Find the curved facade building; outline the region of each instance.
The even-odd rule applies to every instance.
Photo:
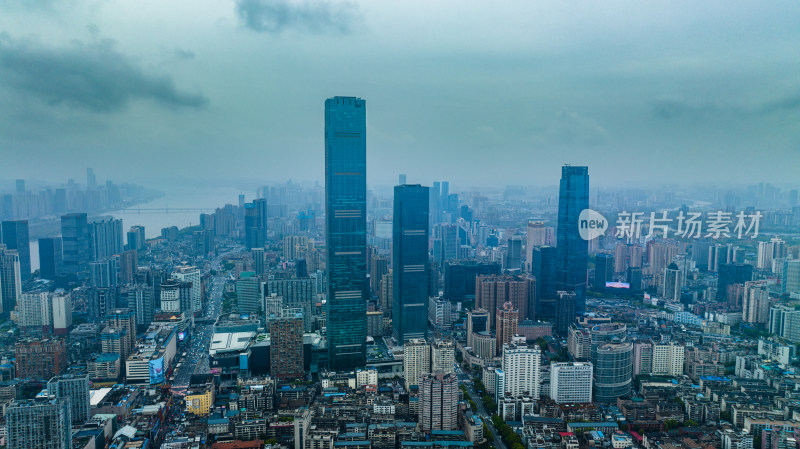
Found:
[[[491,359],[495,357],[496,353],[496,338],[486,331],[476,333],[473,333],[472,337],[473,345],[472,350],[475,355],[483,359]]]
[[[594,351],[594,372],[595,402],[614,402],[619,397],[630,395],[632,380],[632,366],[633,344],[629,342],[617,342],[600,344]]]
[[[617,338],[621,341],[625,341],[627,334],[627,326],[622,323],[604,323],[596,325],[591,328],[592,343],[595,345],[610,342]]]

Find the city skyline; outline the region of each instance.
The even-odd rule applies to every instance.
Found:
[[[800,178],[800,85],[796,78],[800,4],[749,4],[614,0],[597,4],[510,1],[500,5],[457,1],[392,3],[343,0],[114,1],[0,0],[0,110],[0,416],[0,441],[10,449],[136,448],[149,449],[373,449],[800,448]]]
[[[800,34],[793,20],[800,5],[784,1],[751,7],[747,5],[657,3],[648,8],[631,8],[625,2],[569,8],[559,5],[519,3],[504,9],[485,4],[460,7],[457,21],[450,13],[455,4],[426,5],[426,15],[398,6],[334,2],[317,5],[249,0],[195,4],[79,4],[69,9],[63,1],[55,0],[34,5],[11,1],[0,4],[0,96],[10,107],[1,112],[2,154],[24,154],[49,163],[34,169],[15,157],[5,162],[0,178],[50,178],[65,169],[79,174],[89,164],[100,174],[115,171],[121,154],[130,154],[123,176],[150,183],[189,182],[195,177],[244,181],[320,180],[324,171],[319,156],[321,100],[337,93],[371,99],[369,185],[391,184],[398,172],[408,173],[411,183],[433,179],[458,156],[454,171],[447,176],[456,185],[553,184],[549,174],[565,163],[590,166],[597,186],[640,185],[646,183],[728,182],[733,171],[742,182],[759,182],[768,176],[777,184],[797,181],[789,167],[800,165],[796,120],[800,106],[794,53]]]

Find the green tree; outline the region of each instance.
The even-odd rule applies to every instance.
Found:
[[[491,396],[484,394],[481,398],[484,405],[487,409],[488,410],[492,411],[496,410],[497,406],[497,405]]]
[[[487,424],[484,421],[483,426],[483,432],[484,438],[488,441],[492,442],[494,441],[494,437],[489,428]]]
[[[663,423],[664,430],[667,431],[674,429],[680,426],[679,422],[675,420],[665,420]]]

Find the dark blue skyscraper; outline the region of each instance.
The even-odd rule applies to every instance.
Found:
[[[245,243],[248,250],[255,248],[262,248],[265,246],[267,237],[267,223],[268,211],[266,198],[258,198],[249,203],[244,205],[245,237]]]
[[[331,369],[336,370],[350,370],[365,366],[367,273],[366,264],[366,117],[365,100],[353,97],[333,97],[325,101],[325,150],[326,234],[328,281],[328,291],[326,307],[326,325]]]
[[[88,268],[88,264],[90,257],[89,233],[86,213],[72,213],[61,216],[63,263],[63,267],[66,272],[71,273],[77,273]]]
[[[615,266],[614,261],[614,255],[610,253],[598,253],[595,257],[594,286],[593,284],[594,290],[600,292],[605,291],[607,282],[613,281],[614,271]]]
[[[29,237],[28,220],[17,220],[13,221],[2,221],[2,241],[8,249],[17,250],[19,256],[21,278],[23,282],[31,277],[31,258]]]
[[[62,242],[60,237],[53,238],[42,238],[38,240],[40,269],[40,278],[54,281],[57,275],[62,273]]]
[[[392,243],[393,289],[393,331],[395,340],[400,344],[411,338],[426,338],[427,323],[428,281],[429,274],[428,257],[429,188],[418,185],[401,185],[394,187],[393,239]]]
[[[558,291],[575,291],[575,312],[585,312],[585,297],[587,282],[588,242],[579,235],[579,216],[581,212],[589,207],[589,182],[588,167],[564,165],[562,171],[559,193],[556,263],[556,287]]]
[[[551,246],[543,246],[533,249],[532,253],[531,269],[531,273],[536,279],[536,316],[552,318],[556,316],[556,304],[555,300],[557,296],[556,281],[556,248]]]
[[[575,321],[576,309],[576,294],[572,292],[559,291],[555,306],[556,311],[553,330],[557,335],[566,336],[568,333],[569,326]]]

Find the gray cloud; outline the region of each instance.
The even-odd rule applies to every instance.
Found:
[[[729,107],[723,107],[719,105],[708,103],[695,104],[684,100],[670,99],[655,100],[651,105],[651,112],[656,118],[663,119],[674,119],[684,117],[698,118],[705,117],[718,117],[719,115],[731,112],[733,109]]]
[[[207,98],[199,93],[188,93],[177,88],[172,78],[166,75],[148,73],[133,59],[115,50],[113,42],[109,40],[87,44],[75,40],[67,47],[51,48],[30,40],[13,40],[7,35],[0,35],[0,81],[18,91],[36,97],[51,106],[60,105],[97,112],[115,112],[123,110],[132,99],[142,99],[151,100],[161,105],[176,108],[200,108],[207,104]]]
[[[599,124],[592,119],[581,115],[573,111],[562,109],[557,112],[553,121],[544,133],[547,137],[549,141],[573,145],[594,146],[603,143],[607,137],[607,131]]]
[[[712,119],[723,118],[730,118],[747,119],[779,113],[791,112],[800,110],[800,92],[774,100],[763,102],[753,107],[744,107],[726,104],[721,104],[713,102],[692,102],[684,100],[670,99],[662,99],[651,103],[651,112],[657,119],[673,119],[682,118],[701,119],[708,118]]]
[[[14,0],[0,0],[0,7],[5,9],[25,11],[51,11],[62,3],[58,0],[44,0],[36,1]]]
[[[196,55],[193,51],[180,48],[176,48],[174,52],[176,58],[180,60],[190,60],[195,59]]]
[[[757,109],[757,112],[763,114],[769,114],[778,112],[795,111],[800,110],[800,93],[796,93],[796,94],[784,97],[778,100],[768,102]]]
[[[352,30],[354,25],[362,22],[362,14],[357,4],[348,2],[330,2],[320,1],[296,3],[285,0],[237,0],[235,9],[238,16],[245,26],[255,31],[279,34],[288,29],[318,33],[349,34]]]

